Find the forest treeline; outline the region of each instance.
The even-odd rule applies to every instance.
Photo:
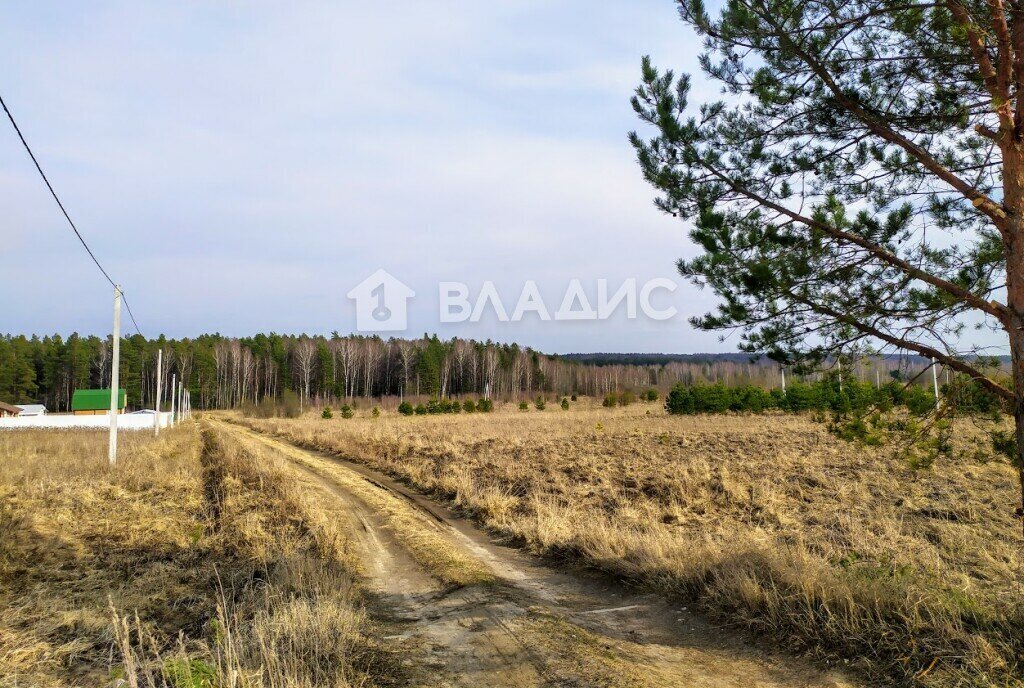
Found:
[[[669,413],[682,415],[735,412],[759,413],[771,409],[791,412],[820,411],[847,412],[889,408],[900,406],[917,415],[923,415],[933,410],[937,403],[961,413],[990,415],[1011,412],[1009,405],[993,393],[975,384],[964,376],[956,376],[949,382],[943,382],[937,389],[891,379],[878,386],[854,379],[841,382],[837,374],[833,373],[810,383],[798,382],[791,384],[784,390],[778,388],[769,390],[751,385],[728,386],[721,384],[676,385],[668,394],[665,407]],[[606,396],[605,405],[610,405]]]
[[[449,397],[470,395],[501,399],[518,399],[542,393],[600,396],[620,390],[669,389],[676,385],[722,384],[731,386],[750,385],[768,389],[780,387],[782,372],[774,362],[715,355],[651,364],[615,364],[603,360],[601,365],[549,355],[519,345],[466,339],[441,340],[435,336],[410,339],[331,335],[327,337],[270,333],[241,338],[210,334],[190,339],[147,339],[137,335],[122,339],[120,376],[131,408],[152,408],[155,404],[158,351],[163,351],[163,390],[169,389],[172,378],[184,380],[196,408],[229,408],[279,397],[286,389],[295,392],[304,402],[333,403],[359,397]],[[74,389],[109,386],[111,339],[74,334],[45,336],[0,335],[0,400],[12,403],[42,403],[54,411],[68,411]],[[890,360],[861,361],[846,375],[866,381],[885,379],[900,365]]]

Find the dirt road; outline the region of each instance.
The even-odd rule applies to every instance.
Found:
[[[253,446],[286,457],[311,494],[315,492],[339,519],[348,521],[358,548],[365,583],[379,602],[377,613],[394,632],[385,639],[398,649],[416,685],[457,688],[550,686],[655,687],[835,687],[856,685],[847,676],[823,671],[802,660],[769,653],[742,642],[681,607],[654,595],[637,594],[599,577],[553,570],[529,555],[498,544],[467,521],[401,485],[362,466],[305,449],[219,421],[216,427]]]

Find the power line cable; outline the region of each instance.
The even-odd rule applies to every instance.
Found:
[[[133,324],[137,332],[141,336],[143,336],[137,324],[135,317],[129,304],[126,296],[123,291],[121,291],[122,299],[126,309]]]
[[[76,236],[106,280],[116,289],[120,291],[129,315],[136,330],[141,336],[141,332],[139,327],[123,292],[105,270],[79,231],[43,170],[34,153],[27,142],[11,112],[0,95],[0,105],[3,109],[22,143],[51,194]]]

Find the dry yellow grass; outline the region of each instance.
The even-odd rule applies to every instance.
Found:
[[[279,471],[229,442],[202,441],[196,425],[186,424],[156,440],[144,433],[126,433],[121,442],[121,464],[113,470],[106,466],[105,435],[91,432],[0,432],[0,648],[0,686],[94,686],[120,677],[130,686],[364,686],[384,670],[367,634],[367,623],[348,573],[350,562],[344,534]]]
[[[202,534],[202,493],[189,487],[199,482],[198,455],[193,436],[186,432],[166,433],[157,441],[134,434],[125,436],[121,448],[122,466],[115,473],[106,463],[106,437],[102,433],[28,431],[0,433],[0,518],[4,535],[0,542],[0,681],[17,685],[61,685],[88,682],[106,671],[106,658],[110,644],[109,605],[137,609],[156,624],[182,627],[196,622],[187,604],[170,604],[171,600],[187,602],[189,591],[199,584],[187,566],[197,555],[195,533]]]
[[[268,450],[257,438],[255,442],[245,436],[231,437],[231,442],[243,447],[261,462],[280,461],[279,452],[286,451],[289,459],[328,477],[348,493],[356,496],[385,519],[397,540],[402,543],[417,563],[438,580],[446,585],[463,586],[494,583],[495,579],[491,571],[482,563],[455,546],[421,511],[383,488],[376,486],[327,460],[319,460],[300,450],[289,450],[288,444]]]
[[[668,417],[656,404],[609,410],[580,403],[568,411],[517,412],[511,404],[491,414],[373,418],[364,410],[355,419],[235,420],[306,446],[345,455],[397,476],[466,510],[487,526],[540,553],[577,559],[672,594],[699,597],[707,610],[805,648],[842,656],[868,674],[926,686],[1018,685],[1024,648],[1019,522],[1011,514],[1015,499],[1013,470],[986,451],[983,438],[967,423],[958,428],[955,457],[917,472],[884,449],[869,449],[841,442],[807,418],[787,416]]]

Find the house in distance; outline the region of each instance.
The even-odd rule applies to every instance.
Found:
[[[21,408],[4,402],[0,401],[0,418],[9,417],[17,417],[21,412]]]
[[[21,417],[36,416],[46,415],[47,410],[44,404],[22,404],[18,405],[21,410],[20,414],[17,414]]]
[[[104,415],[109,414],[111,389],[91,389],[89,390],[76,390],[73,395],[71,408],[74,415]],[[124,414],[126,406],[126,390],[122,388],[118,390],[118,414]]]

